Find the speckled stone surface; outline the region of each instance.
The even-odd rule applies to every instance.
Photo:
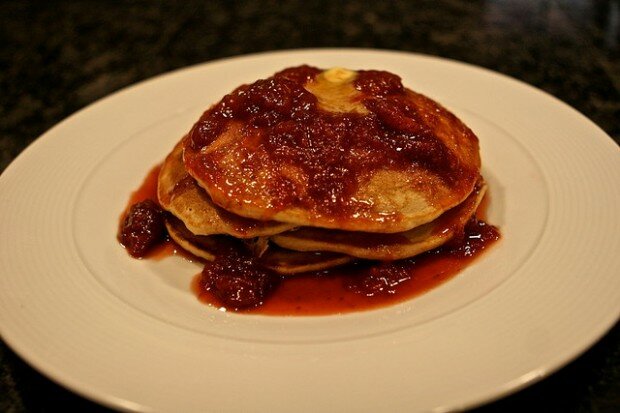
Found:
[[[606,131],[615,141],[620,143],[620,1],[571,0],[375,1],[306,1],[187,1],[81,1],[63,2],[5,1],[0,3],[0,173],[33,140],[67,116],[115,90],[166,71],[228,56],[271,50],[313,47],[363,47],[411,51],[456,59],[498,71],[539,87],[579,110]],[[552,412],[620,412],[620,326],[616,326],[590,350],[556,373],[533,386],[475,410],[480,413],[537,411]],[[108,411],[43,378],[0,341],[0,412],[9,412],[104,411]]]

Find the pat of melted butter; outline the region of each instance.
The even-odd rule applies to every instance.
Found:
[[[337,84],[340,83],[345,83],[352,82],[357,76],[356,72],[351,70],[337,67],[323,71],[321,75],[326,80],[331,83]]]
[[[357,72],[350,70],[336,67],[327,70],[319,74],[313,82],[308,83],[303,87],[317,97],[321,109],[332,112],[341,113],[352,113],[366,114],[369,112],[361,102],[361,94],[354,86],[354,81],[357,76]]]

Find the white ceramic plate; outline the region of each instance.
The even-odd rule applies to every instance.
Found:
[[[0,289],[0,329],[3,339],[23,358],[52,379],[86,397],[115,408],[148,412],[239,411],[299,412],[312,411],[441,411],[470,407],[501,396],[542,378],[571,360],[600,338],[617,321],[620,311],[620,217],[620,150],[605,133],[570,107],[532,87],[490,71],[447,60],[403,53],[363,50],[306,50],[245,56],[196,66],[149,80],[105,98],[63,121],[36,141],[0,177],[0,225],[2,229]],[[221,312],[199,303],[189,288],[191,277],[201,269],[177,257],[156,261],[130,259],[114,238],[119,216],[131,192],[182,136],[205,108],[238,85],[302,62],[322,67],[381,68],[401,74],[405,84],[443,103],[469,124],[481,140],[484,171],[493,197],[488,219],[501,227],[503,240],[453,280],[420,297],[385,309],[337,316],[295,318],[239,315]]]

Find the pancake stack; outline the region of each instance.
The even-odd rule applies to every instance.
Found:
[[[307,66],[287,69],[250,85],[242,85],[204,113],[189,133],[178,142],[163,163],[158,179],[158,196],[160,205],[171,214],[165,224],[172,239],[189,252],[208,261],[214,261],[231,246],[243,245],[267,268],[284,275],[327,269],[357,260],[392,261],[412,257],[440,246],[462,235],[464,226],[474,214],[486,191],[486,186],[481,176],[478,140],[472,131],[449,111],[431,99],[403,87],[399,77],[387,72],[337,69],[323,70]]]

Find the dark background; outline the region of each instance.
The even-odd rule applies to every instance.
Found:
[[[451,58],[482,66],[515,77],[546,91],[581,111],[609,134],[616,142],[620,142],[620,0],[572,0],[376,1],[181,1],[6,1],[0,2],[0,173],[33,140],[68,115],[115,90],[160,73],[185,66],[229,56],[270,50],[315,47],[361,47],[403,50]],[[545,380],[511,396],[477,409],[476,413],[535,411],[564,412],[620,412],[620,326],[616,326],[599,342],[579,358]],[[0,341],[0,412],[54,412],[76,408],[80,411],[108,411],[54,384],[28,366]]]

